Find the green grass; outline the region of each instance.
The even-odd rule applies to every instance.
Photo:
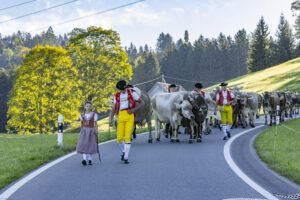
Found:
[[[300,119],[296,119],[294,120],[288,121],[283,124],[284,125],[295,130],[299,132],[299,133],[289,130],[283,126],[273,127],[265,131],[256,138],[254,145],[259,157],[272,169],[282,175],[288,178],[298,184],[300,184]]]
[[[287,91],[287,90],[300,92],[300,58],[297,58],[286,62],[257,72],[252,73],[226,81],[229,83],[229,87],[239,86],[243,86],[243,91],[250,91],[257,92],[261,93],[265,91],[277,91],[275,90]],[[217,84],[206,89],[207,90],[215,88]]]
[[[19,135],[0,134],[0,181],[0,189],[4,188],[5,186],[21,177],[27,173],[40,166],[50,161],[67,153],[71,152],[75,150],[80,129],[80,122],[75,122],[64,132],[63,141],[63,147],[61,150],[57,145],[57,135],[36,135],[28,137]],[[116,130],[112,127],[109,135],[108,130],[108,120],[107,118],[98,122],[99,128],[99,141],[102,142],[112,139],[116,138]],[[138,128],[137,133],[147,132],[147,127],[142,128]],[[7,138],[12,137],[14,138]]]

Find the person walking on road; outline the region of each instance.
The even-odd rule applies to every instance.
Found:
[[[117,140],[119,144],[122,153],[121,155],[121,159],[125,164],[129,163],[128,159],[131,145],[131,134],[133,129],[134,123],[135,113],[144,103],[142,99],[138,95],[135,91],[127,88],[126,81],[122,80],[117,83],[116,88],[120,90],[120,92],[116,93],[114,99],[114,105],[112,108],[109,119],[109,125],[112,126],[112,120],[115,114],[117,115],[116,120],[117,118]],[[135,103],[138,102],[138,104]],[[124,142],[125,139],[125,144]]]
[[[218,106],[220,107],[220,111],[222,124],[221,123],[222,129],[222,133],[223,131],[224,136],[223,140],[227,140],[227,136],[229,139],[231,136],[230,131],[232,124],[232,106],[231,106],[235,101],[235,97],[233,93],[227,89],[227,85],[229,84],[224,82],[220,84],[221,88],[221,91],[217,94],[216,99],[216,103],[214,113],[216,115],[217,108]],[[228,121],[228,125],[227,123]]]
[[[203,86],[202,84],[198,82],[199,83],[195,83],[195,88],[192,92],[192,93],[196,93],[197,95],[197,93],[202,95],[204,98],[206,103],[210,103],[210,101],[208,95],[206,95],[206,93],[202,90]]]
[[[176,92],[178,89],[176,85],[174,84],[170,84],[168,87],[168,91],[169,93]]]
[[[84,112],[80,115],[81,127],[80,135],[79,136],[77,145],[76,150],[78,153],[83,154],[83,158],[82,163],[83,165],[87,165],[87,159],[89,165],[92,165],[92,154],[94,154],[98,153],[98,146],[97,140],[98,128],[97,123],[98,117],[96,113],[92,112],[92,104],[90,101],[86,101],[84,105]]]

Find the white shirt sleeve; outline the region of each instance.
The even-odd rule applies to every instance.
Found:
[[[139,100],[140,98],[138,94],[134,91],[133,90],[132,95],[135,101]]]
[[[217,94],[216,99],[216,101],[219,101],[219,94]]]
[[[80,121],[82,121],[82,115],[80,113]]]
[[[95,122],[98,121],[98,116],[96,112],[94,115],[94,120]]]
[[[116,97],[114,97],[113,102],[115,105],[116,103]]]

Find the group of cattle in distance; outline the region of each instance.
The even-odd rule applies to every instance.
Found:
[[[296,113],[296,109],[300,107],[300,95],[296,92],[287,91],[287,92],[278,91],[268,92],[264,92],[260,94],[253,92],[248,92],[242,91],[242,87],[235,87],[230,89],[234,95],[236,100],[232,106],[233,114],[233,127],[241,126],[245,129],[249,123],[250,127],[255,127],[254,119],[259,117],[260,112],[262,108],[265,118],[265,125],[269,124],[268,123],[268,115],[270,120],[269,125],[271,126],[274,124],[276,116],[276,107],[279,106],[279,110],[280,122],[284,122],[284,118],[290,117],[291,119]],[[209,94],[214,101],[216,95],[220,90],[219,86],[214,90],[209,92]],[[248,122],[246,121],[248,117]]]
[[[157,93],[151,99],[146,92],[135,87],[132,89],[137,92],[144,102],[144,104],[136,113],[133,132],[133,136],[135,139],[135,133],[136,125],[143,126],[147,123],[149,133],[148,142],[152,144],[151,123],[151,116],[154,115],[156,135],[155,137],[156,141],[160,141],[161,125],[167,125],[164,131],[166,138],[169,133],[171,142],[179,142],[178,134],[180,126],[184,127],[190,135],[189,143],[193,143],[194,138],[198,142],[202,142],[202,132],[208,135],[211,131],[211,126],[218,126],[221,119],[219,111],[214,113],[217,93],[221,90],[217,87],[217,88],[206,93],[206,100],[202,94],[188,91],[181,91],[170,93]],[[265,124],[267,124],[267,116],[269,115],[270,121],[269,125],[273,124],[272,120],[273,118],[275,123],[276,112],[276,107],[280,106],[279,114],[280,116],[280,122],[284,121],[284,117],[292,117],[295,112],[295,108],[300,107],[300,94],[293,92],[282,92],[278,91],[270,92],[265,92],[261,94],[253,92],[244,92],[241,87],[231,88],[236,100],[232,106],[233,114],[233,127],[242,126],[244,129],[248,124],[253,128],[255,125],[255,118],[258,118],[262,107],[265,117]],[[113,106],[110,101],[109,105]]]

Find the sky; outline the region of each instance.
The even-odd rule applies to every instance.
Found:
[[[100,26],[106,29],[112,29],[119,32],[122,46],[129,46],[131,42],[137,46],[148,44],[154,50],[158,36],[161,32],[168,33],[172,36],[174,41],[184,37],[184,31],[188,29],[190,41],[193,42],[201,35],[207,38],[216,38],[221,32],[227,36],[229,35],[233,37],[239,30],[244,28],[248,34],[254,31],[259,19],[263,16],[269,27],[270,35],[275,36],[281,14],[282,12],[292,27],[295,19],[290,8],[291,4],[294,0],[146,0],[130,6],[68,23],[61,25],[52,26],[55,34],[62,34],[70,32],[74,27],[85,28],[89,26]],[[126,4],[137,1],[138,0],[77,0],[69,4],[40,13],[7,22],[3,21],[60,4],[68,2],[73,0],[38,0],[21,6],[3,10],[1,9],[9,6],[28,1],[29,0],[0,0],[0,32],[2,36],[10,34],[19,30],[29,32],[33,35],[47,30],[50,25],[57,24],[69,20],[120,6]]]

